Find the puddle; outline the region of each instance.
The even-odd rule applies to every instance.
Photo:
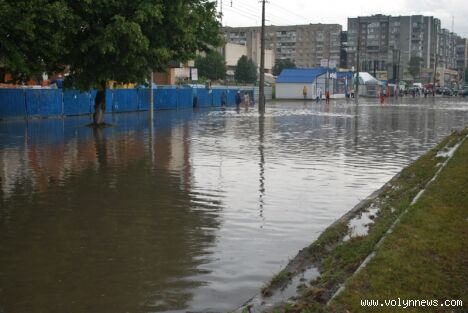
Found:
[[[457,149],[459,145],[459,144],[456,145],[447,150],[447,147],[446,147],[442,150],[437,152],[436,157],[449,158],[451,158],[452,157],[454,153]]]
[[[260,294],[259,294],[250,300],[241,307],[233,312],[238,313],[245,312],[245,308],[250,308],[247,310],[251,313],[258,313],[263,312],[267,310],[271,310],[287,302],[291,299],[298,296],[299,292],[298,288],[302,285],[308,286],[309,282],[314,280],[320,276],[318,269],[314,267],[312,267],[303,272],[292,279],[290,283],[287,287],[281,290],[277,290],[274,294],[268,297],[264,297]]]
[[[368,234],[370,224],[374,223],[374,219],[381,208],[373,206],[374,207],[369,208],[367,212],[363,212],[361,215],[356,217],[349,221],[348,227],[350,232],[345,236],[343,240],[347,241],[354,237],[364,236]]]

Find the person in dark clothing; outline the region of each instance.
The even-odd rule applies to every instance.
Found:
[[[227,96],[226,91],[223,91],[221,95],[221,106],[224,106],[222,107],[226,106],[227,102]]]
[[[241,91],[237,91],[235,99],[236,106],[240,106],[240,105],[242,102],[242,98],[240,92]]]

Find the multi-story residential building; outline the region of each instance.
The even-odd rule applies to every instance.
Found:
[[[364,71],[387,71],[388,78],[400,78],[408,77],[407,70],[411,57],[421,57],[421,69],[432,69],[436,66],[451,69],[456,68],[456,43],[454,34],[441,28],[440,20],[434,17],[418,15],[393,17],[385,15],[368,16],[348,19],[348,67],[357,66],[357,52],[359,47],[360,68]]]
[[[348,38],[348,32],[346,31],[342,31],[340,35],[340,68],[346,68],[347,66],[347,54],[348,42],[347,44]]]
[[[468,40],[467,38],[457,37],[456,53],[457,55],[457,69],[461,72],[468,68]]]
[[[441,67],[451,69],[457,69],[456,38],[457,36],[452,32],[446,29],[441,29],[439,36],[439,46],[438,57],[439,55],[438,66]]]
[[[289,59],[293,61],[297,67],[313,67],[320,66],[322,59],[327,59],[338,65],[340,62],[340,36],[342,29],[341,25],[335,24],[310,24],[306,25],[278,26],[266,26],[265,37],[265,48],[274,50],[276,59]],[[257,51],[259,54],[259,47],[256,43],[260,35],[261,27],[224,27],[223,30],[226,42],[242,44],[247,46],[248,51]]]

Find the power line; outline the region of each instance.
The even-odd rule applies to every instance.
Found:
[[[289,13],[290,14],[300,18],[308,23],[310,23],[310,18],[305,17],[294,12],[280,5],[273,2],[271,2],[272,5],[280,9]],[[293,23],[296,24],[298,23]]]
[[[273,14],[269,12],[267,14],[266,20],[270,22],[271,22],[272,25],[290,25],[297,24],[297,22],[295,21],[291,21],[291,20],[280,15],[274,14]],[[259,9],[258,8],[247,3],[243,2],[239,0],[236,0],[231,3],[232,7],[230,8],[235,8],[239,11],[250,16],[253,14],[250,12],[255,12]],[[256,21],[257,21],[261,18],[256,16]],[[229,7],[227,6],[223,6],[224,8],[229,9]]]
[[[267,20],[274,23],[275,24],[284,24],[285,21],[286,23],[287,24],[291,24],[289,19],[283,17],[279,15],[269,13],[267,13]],[[240,1],[238,1],[234,4],[239,5],[244,9],[251,11],[255,11],[259,9],[250,5],[248,5]]]
[[[225,5],[222,7],[228,10],[236,10],[236,11],[249,16],[251,17],[255,17],[256,22],[262,18],[258,16],[253,13],[251,13],[258,9],[247,6],[240,6],[234,2],[233,6],[231,7],[227,5]],[[268,20],[275,24],[284,24],[280,22],[279,23],[278,17],[274,16],[276,17],[271,17],[275,19],[274,20],[272,19]]]
[[[259,18],[259,17],[249,12],[241,10],[240,9],[228,6],[223,6],[224,9],[226,9],[232,13],[235,14],[242,16],[242,17],[250,19],[255,21],[258,22]]]

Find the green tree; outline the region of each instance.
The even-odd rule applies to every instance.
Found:
[[[412,56],[410,59],[408,69],[408,71],[413,78],[414,79],[415,79],[419,76],[421,72],[421,68],[423,59],[421,57],[417,56]]]
[[[296,66],[294,62],[293,62],[289,59],[276,59],[275,62],[275,64],[272,70],[273,70],[273,75],[277,76],[280,75],[283,69],[294,68],[296,68]]]
[[[254,63],[251,59],[248,59],[244,54],[238,61],[236,66],[235,75],[235,80],[240,83],[251,84],[251,83],[255,83],[257,78],[257,72],[256,67]]]
[[[64,45],[66,37],[64,30],[70,25],[70,11],[65,1],[29,0],[22,0],[12,1],[0,0],[0,64],[4,70],[12,75],[15,82],[19,82],[26,81],[29,77],[37,76],[45,72],[52,72],[60,68],[60,55],[66,51]]]
[[[195,61],[195,67],[198,68],[198,72],[201,77],[207,78],[211,80],[225,79],[226,75],[225,61],[222,55],[218,52],[214,50],[210,50],[205,56],[198,56]]]
[[[186,61],[194,57],[196,51],[208,51],[210,46],[220,45],[219,24],[217,20],[215,3],[208,0],[123,0],[119,1],[99,0],[55,0],[10,1],[0,0],[0,26],[2,63],[11,71],[25,74],[67,67],[70,73],[65,82],[66,86],[86,90],[90,88],[98,88],[98,94],[96,98],[94,124],[102,124],[105,107],[105,96],[104,89],[108,79],[126,83],[146,83],[151,70],[164,70],[169,60]],[[15,49],[13,46],[15,42],[23,43]],[[4,45],[4,38],[9,40]],[[46,27],[41,26],[44,20]]]

